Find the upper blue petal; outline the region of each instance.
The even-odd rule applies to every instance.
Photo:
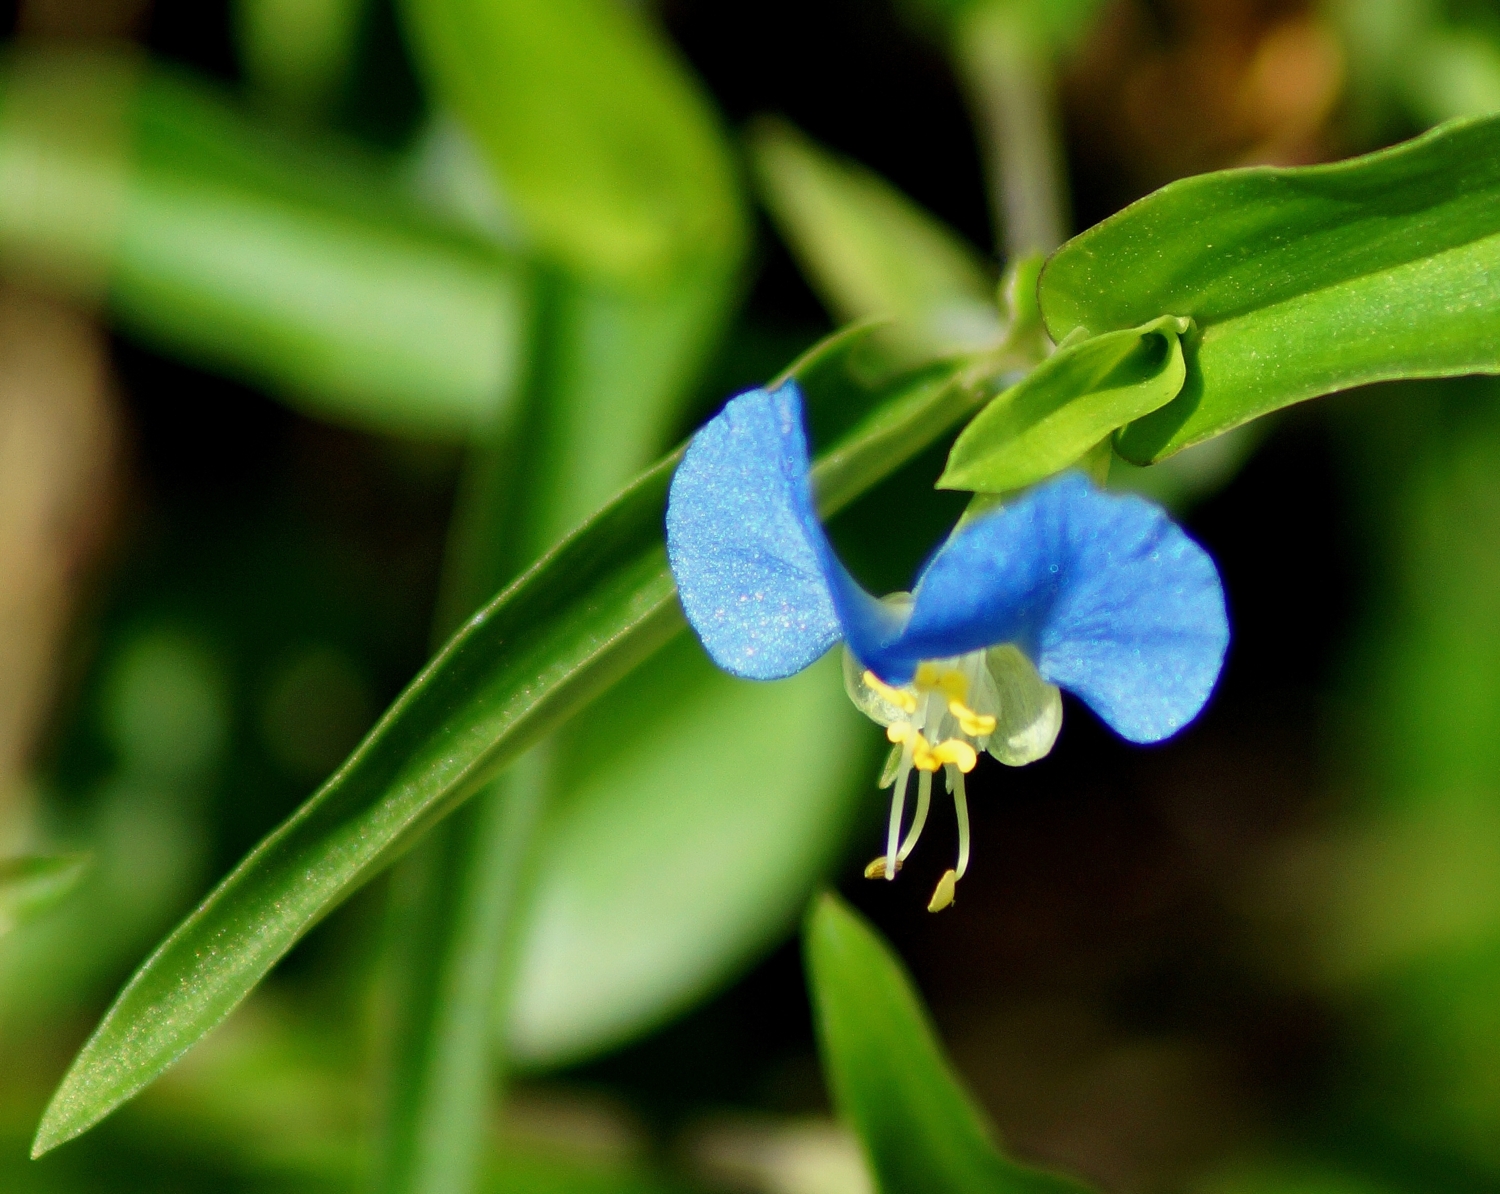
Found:
[[[1217,681],[1229,637],[1223,590],[1212,559],[1159,509],[1139,497],[1104,494],[1077,473],[1063,476],[958,532],[934,557],[915,588],[912,615],[902,636],[865,662],[892,683],[905,681],[918,660],[959,654],[1001,642],[1016,642],[1032,657],[1045,679],[1080,696],[1120,735],[1134,742],[1156,741],[1171,735],[1198,714]]]
[[[808,480],[809,464],[800,393],[790,382],[771,393],[761,388],[739,395],[695,435],[672,481],[666,518],[668,555],[685,613],[716,665],[732,674],[753,679],[777,679],[798,672],[824,654],[840,637],[840,622],[824,571],[832,555],[816,517]]]

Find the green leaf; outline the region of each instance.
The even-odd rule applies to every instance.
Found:
[[[1118,428],[1165,405],[1179,394],[1187,374],[1180,337],[1190,328],[1189,320],[1166,316],[1137,328],[1105,334],[1062,347],[1028,376],[989,404],[957,438],[938,487],[1000,494],[1029,485],[1073,464]]]
[[[730,154],[708,99],[638,9],[609,0],[413,0],[404,6],[417,48],[441,98],[461,117],[497,169],[504,194],[536,248],[582,275],[631,285],[664,283],[690,262],[708,259],[738,261],[746,241],[746,222]]]
[[[517,756],[623,677],[684,627],[666,561],[661,529],[666,490],[681,451],[662,460],[471,619],[400,696],[346,763],[288,820],[241,862],[138,970],[76,1059],[43,1118],[35,1144],[37,1155],[82,1132],[148,1083],[231,1011],[318,920]],[[945,384],[926,376],[917,387],[885,389],[888,398],[818,462],[814,475],[824,513],[831,513],[907,461],[972,411],[977,400],[956,367]],[[857,329],[832,338],[794,366],[794,373],[814,395],[834,377],[849,377],[863,333]]]
[[[492,420],[513,381],[525,317],[524,278],[499,249],[435,221],[404,197],[391,168],[342,146],[293,142],[253,127],[208,87],[179,72],[158,71],[97,52],[31,51],[10,55],[0,79],[0,249],[12,266],[73,296],[108,299],[115,318],[134,337],[180,357],[247,378],[321,418],[400,433],[462,437]]]
[[[1068,1179],[1023,1166],[1002,1155],[991,1128],[949,1063],[916,989],[898,959],[873,929],[835,895],[824,895],[813,903],[805,928],[804,945],[824,1070],[839,1113],[860,1138],[880,1190],[893,1194],[1080,1194],[1086,1187]]]
[[[0,860],[0,935],[47,910],[71,893],[88,868],[89,859],[86,855],[70,854],[51,856],[29,856]]]
[[[1177,400],[1123,430],[1116,449],[1133,463],[1150,463],[1279,407],[1357,385],[1388,379],[1500,372],[1500,117],[1453,123],[1411,142],[1349,162],[1298,169],[1253,168],[1206,175],[1173,183],[1069,242],[1052,257],[1041,277],[1040,298],[1048,329],[1056,340],[1082,328],[1092,335],[1133,327],[1167,313],[1193,318],[1198,333],[1183,339],[1188,376]]]
[[[990,268],[969,245],[929,213],[872,172],[851,161],[835,157],[783,122],[763,121],[750,138],[761,192],[782,234],[830,311],[839,319],[892,318],[903,337],[917,347],[946,352],[983,349],[998,343],[1002,332]]]
[[[557,747],[563,792],[536,862],[540,878],[523,931],[518,986],[510,1013],[509,1050],[523,1064],[556,1065],[612,1045],[684,1008],[783,935],[840,849],[857,808],[873,792],[874,768],[851,784],[860,762],[872,764],[876,736],[843,695],[836,653],[796,677],[772,685],[736,680],[716,670],[691,636],[684,636],[567,727]]]
[[[1431,28],[1401,55],[1407,103],[1425,123],[1434,124],[1449,119],[1500,112],[1500,40],[1489,32],[1473,28]]]

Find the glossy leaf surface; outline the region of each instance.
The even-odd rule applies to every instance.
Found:
[[[942,488],[1001,493],[1027,486],[1073,464],[1118,428],[1165,405],[1179,394],[1187,374],[1181,340],[1189,321],[1168,316],[1135,329],[1108,333],[1062,347],[1027,377],[991,402],[957,438],[938,486]]]
[[[7,933],[17,925],[45,911],[66,897],[77,885],[88,867],[88,857],[75,855],[27,856],[0,860],[0,935]]]
[[[1082,1184],[1017,1164],[1001,1154],[991,1129],[945,1055],[920,998],[899,960],[873,929],[835,895],[824,895],[815,901],[805,927],[804,947],[824,1069],[839,1113],[861,1139],[879,1190],[892,1194],[1082,1194]]]
[[[401,695],[344,765],[293,816],[259,845],[176,930],[134,976],[65,1076],[37,1134],[38,1153],[80,1133],[145,1085],[230,1012],[307,930],[359,885],[514,758],[653,653],[684,626],[666,564],[661,527],[666,488],[679,455],[674,452],[653,468],[468,622]],[[975,400],[962,385],[932,383],[898,392],[821,458],[816,476],[825,508],[835,509],[914,456],[972,409]],[[812,391],[842,369],[861,338],[845,334],[808,356],[796,373]]]
[[[1149,463],[1279,407],[1349,387],[1385,379],[1500,372],[1500,117],[1454,123],[1389,150],[1338,164],[1296,169],[1253,168],[1203,176],[1173,183],[1069,242],[1054,255],[1041,276],[1040,299],[1049,330],[1057,340],[1082,327],[1093,335],[1124,329],[1169,314],[1193,318],[1198,331],[1184,340],[1188,376],[1178,399],[1129,427],[1117,438],[1117,448],[1129,461]]]
[[[690,262],[708,258],[736,260],[745,240],[745,227],[731,159],[711,108],[694,81],[639,10],[605,0],[432,0],[404,5],[417,48],[442,98],[459,114],[498,172],[505,196],[535,247],[580,275],[634,285],[663,283]]]
[[[842,319],[886,317],[896,320],[898,332],[918,346],[943,351],[982,348],[998,341],[1001,331],[993,280],[983,259],[955,233],[876,174],[853,162],[837,158],[782,122],[764,122],[751,138],[760,189],[780,230],[829,310]]]
[[[390,168],[341,147],[273,140],[240,116],[211,89],[178,72],[150,70],[101,54],[53,51],[11,57],[0,80],[0,245],[12,261],[72,295],[107,297],[120,324],[135,337],[182,358],[246,377],[319,417],[391,431],[457,437],[492,419],[512,382],[525,316],[522,282],[513,263],[496,248],[446,226],[405,199]],[[68,198],[81,177],[91,184],[86,204]]]

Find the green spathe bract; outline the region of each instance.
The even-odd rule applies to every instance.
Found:
[[[1202,176],[1171,184],[1062,246],[1049,262],[1040,281],[1040,302],[1050,333],[1059,340],[1082,327],[1090,336],[1130,328],[1167,314],[1192,318],[1198,331],[1184,341],[1187,377],[1178,399],[1123,430],[1116,448],[1133,463],[1149,463],[1280,407],[1357,385],[1388,379],[1500,373],[1500,116],[1456,122],[1393,149],[1338,164],[1298,169],[1255,168]]]
[[[879,1189],[896,1194],[1084,1194],[1086,1188],[1074,1181],[1021,1165],[1002,1154],[993,1133],[948,1060],[914,986],[898,959],[874,930],[836,896],[824,895],[814,902],[805,925],[804,946],[824,1071],[840,1116],[859,1137]]]
[[[1062,347],[1025,378],[988,405],[957,438],[938,487],[1000,494],[1033,484],[1075,463],[1117,428],[1165,405],[1179,394],[1187,373],[1181,340],[1191,321],[1168,315],[1136,328],[1103,334]]]

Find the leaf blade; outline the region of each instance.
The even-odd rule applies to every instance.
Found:
[[[1285,405],[1359,384],[1400,378],[1500,372],[1500,290],[1491,281],[1500,265],[1500,118],[1458,121],[1392,149],[1328,166],[1228,171],[1173,183],[1062,246],[1044,269],[1040,286],[1043,312],[1054,338],[1081,326],[1094,335],[1139,324],[1169,311],[1195,320],[1202,336],[1187,345],[1188,375],[1179,399],[1128,428],[1116,442],[1126,459],[1146,464]]]
[[[750,143],[760,191],[781,232],[829,309],[842,319],[888,317],[898,321],[896,331],[919,347],[938,352],[979,349],[997,343],[1002,332],[988,265],[959,236],[879,176],[853,162],[837,158],[785,123],[765,121],[752,132]]]
[[[1022,1166],[1001,1154],[990,1128],[948,1061],[918,994],[900,962],[876,932],[836,896],[827,893],[813,902],[803,936],[821,1055],[837,1108],[863,1143],[879,1188],[904,1194],[995,1194],[1010,1191],[1032,1194],[1081,1194],[1085,1187],[1067,1178]]]

